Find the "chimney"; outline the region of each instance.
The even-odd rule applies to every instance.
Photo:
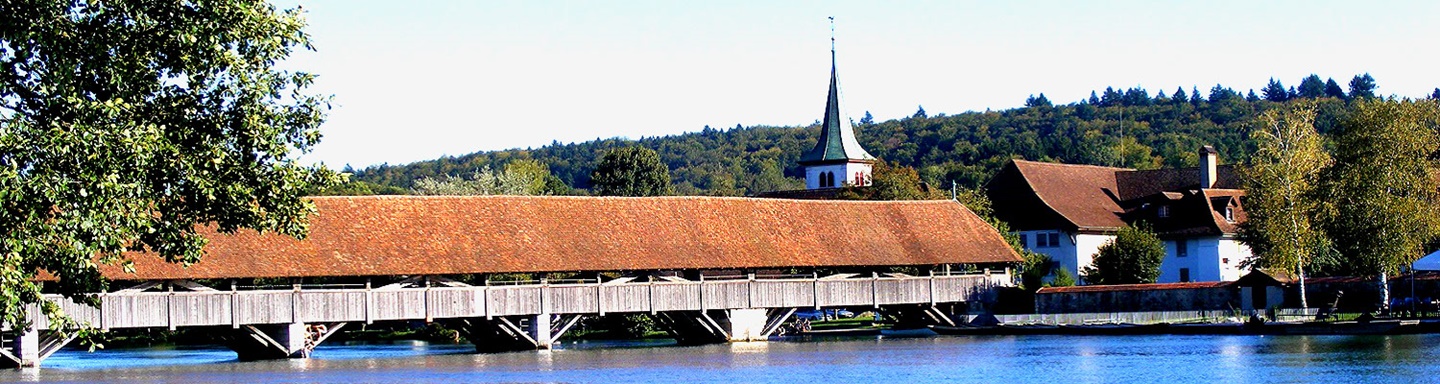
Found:
[[[1199,148],[1199,157],[1200,187],[1203,189],[1213,187],[1216,181],[1217,175],[1218,153],[1212,146],[1206,145]]]

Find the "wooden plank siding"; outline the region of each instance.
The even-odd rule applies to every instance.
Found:
[[[101,295],[102,306],[95,309],[51,294],[47,298],[61,304],[61,308],[75,320],[106,329],[125,328],[173,328],[177,327],[328,322],[362,322],[550,314],[645,313],[655,311],[686,311],[749,308],[800,308],[964,302],[977,299],[997,286],[1010,286],[1010,276],[1003,273],[915,277],[870,277],[847,279],[821,279],[809,278],[642,282],[611,284],[544,284],[493,286],[434,287],[387,289],[359,289],[145,292],[108,293]],[[36,308],[32,317],[41,328],[48,326]]]

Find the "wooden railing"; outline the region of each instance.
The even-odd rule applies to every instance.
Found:
[[[751,308],[790,308],[949,303],[971,301],[992,293],[993,287],[1010,285],[1011,277],[1005,273],[996,272],[981,274],[885,277],[876,276],[842,279],[794,278],[606,283],[535,284],[377,289],[265,290],[134,292],[102,294],[99,309],[49,295],[75,320],[100,328],[169,328],[203,326],[335,322],[362,322],[549,314],[595,314]],[[49,327],[42,315],[31,318],[41,329]]]

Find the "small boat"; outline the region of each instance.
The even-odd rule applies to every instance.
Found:
[[[884,337],[889,338],[909,338],[928,337],[937,335],[937,332],[929,328],[922,327],[920,328],[898,328],[882,329],[880,334]]]
[[[1029,335],[1052,334],[1061,334],[1061,327],[1052,325],[1036,324],[1038,325],[1005,325],[983,326],[970,326],[966,325],[958,326],[952,326],[932,325],[928,328],[938,334],[945,335]]]

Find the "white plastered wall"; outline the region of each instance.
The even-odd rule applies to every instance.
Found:
[[[872,172],[872,165],[867,163],[851,162],[852,163],[832,164],[807,166],[805,170],[806,189],[821,189],[820,182],[820,175],[825,172],[833,172],[835,176],[836,187],[852,184],[855,184],[855,175],[858,173],[864,176],[865,185],[869,185]]]

